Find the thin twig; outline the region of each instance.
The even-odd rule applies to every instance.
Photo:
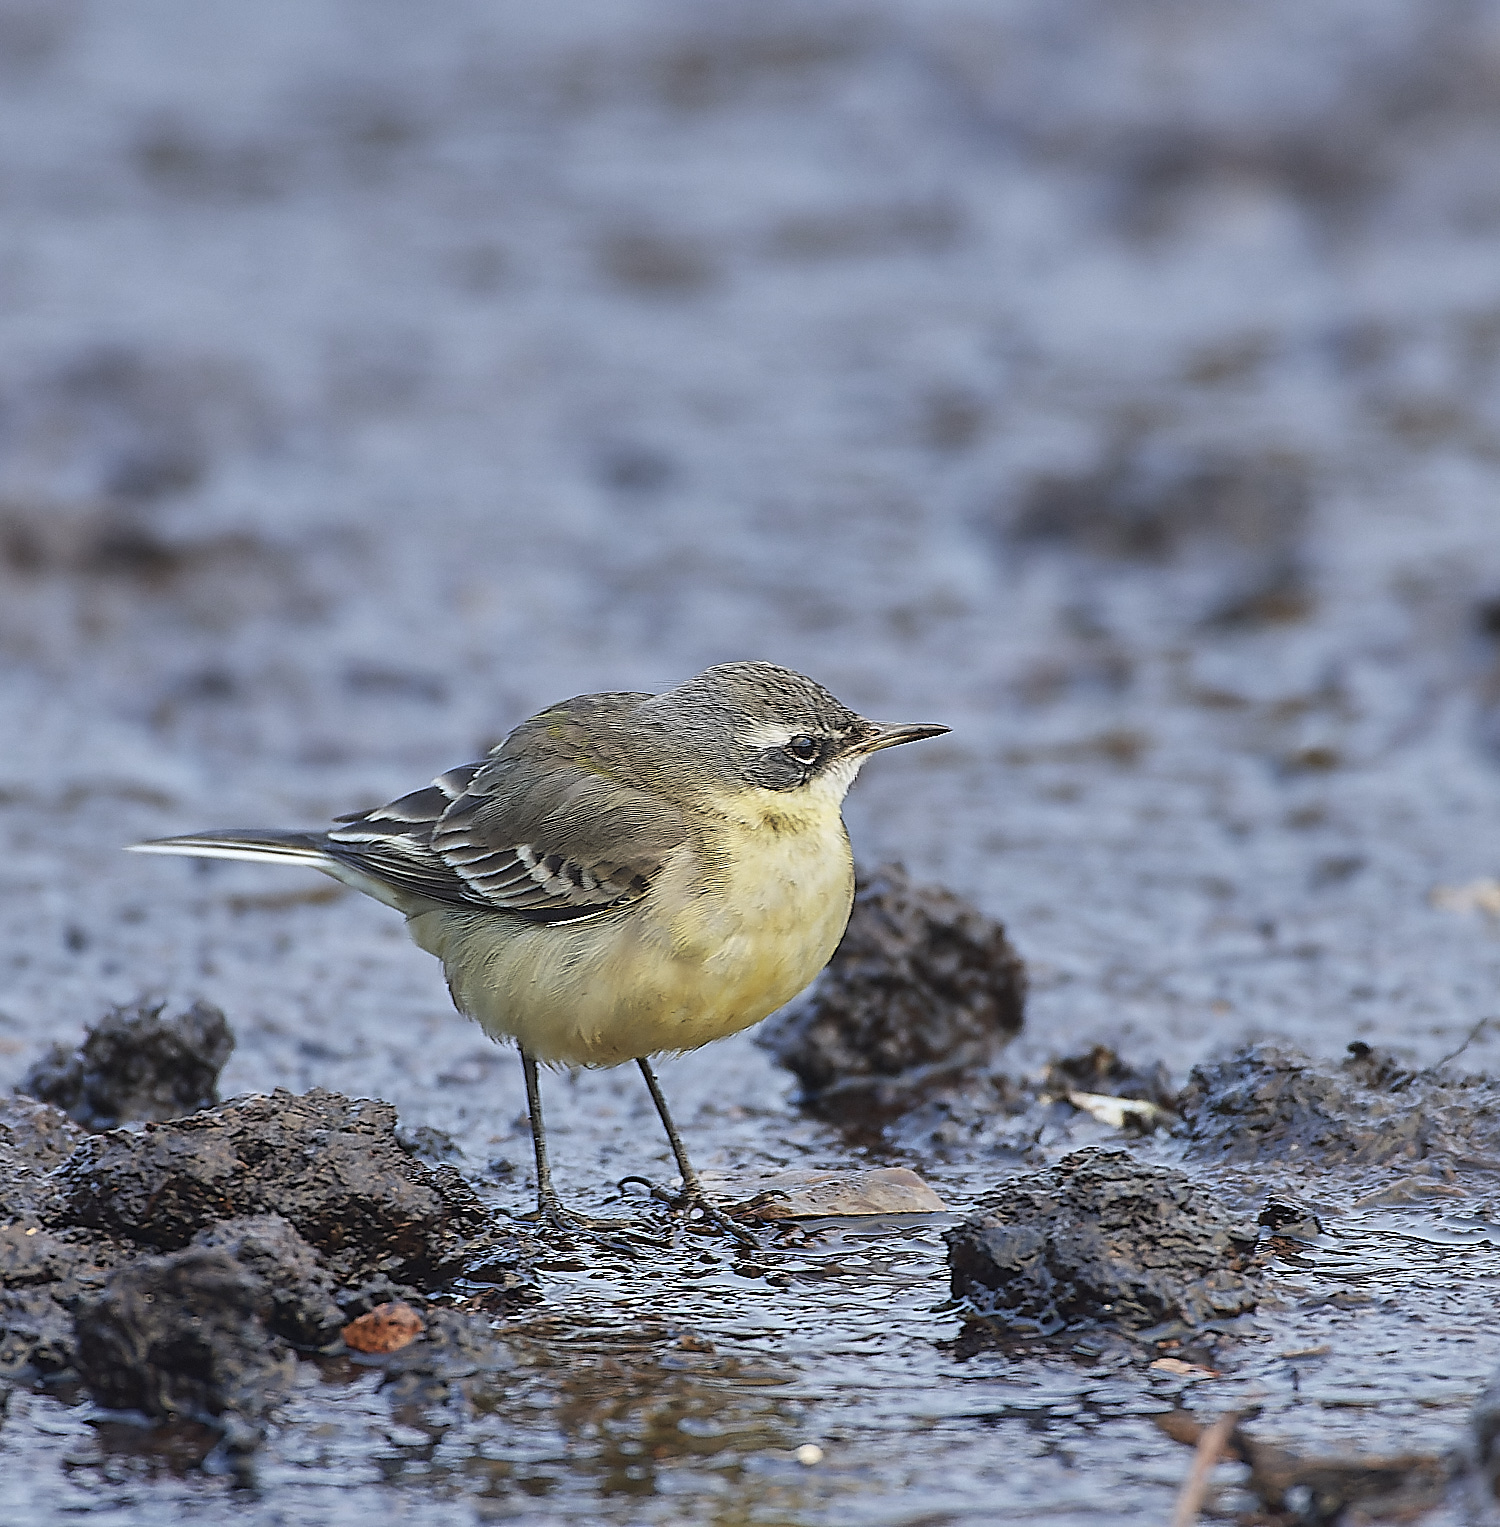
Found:
[[[1493,1017],[1485,1017],[1473,1025],[1464,1041],[1454,1050],[1440,1059],[1433,1068],[1435,1070],[1455,1059],[1477,1040],[1483,1031],[1498,1020]]]
[[[1222,1415],[1200,1435],[1189,1472],[1180,1490],[1175,1504],[1172,1527],[1194,1527],[1208,1491],[1213,1471],[1240,1418],[1240,1413],[1231,1411]]]

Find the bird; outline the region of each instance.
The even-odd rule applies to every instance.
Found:
[[[384,805],[339,816],[328,830],[215,830],[128,845],[135,852],[294,864],[315,869],[403,913],[414,942],[441,960],[455,1007],[495,1039],[516,1044],[523,1069],[536,1170],[537,1218],[564,1232],[594,1223],[564,1207],[553,1184],[537,1068],[604,1068],[635,1061],[659,1115],[680,1174],[680,1193],[659,1192],[674,1208],[722,1219],[693,1167],[652,1066],[652,1057],[686,1052],[755,1024],[797,996],[827,964],[847,927],[854,895],[854,862],[841,804],[861,765],[877,751],[948,732],[943,724],[883,724],[856,714],[810,677],[767,661],[718,663],[667,692],[600,692],[562,700],[522,722],[483,758],[440,774],[431,784]]]

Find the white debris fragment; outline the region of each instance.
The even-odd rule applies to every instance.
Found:
[[[1152,1129],[1167,1116],[1165,1110],[1150,1101],[1079,1091],[1069,1091],[1066,1096],[1069,1103],[1110,1127],[1124,1129],[1129,1121],[1134,1120]]]

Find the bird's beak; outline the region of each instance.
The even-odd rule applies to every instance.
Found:
[[[948,733],[951,729],[945,725],[933,724],[886,724],[870,722],[872,732],[852,750],[859,754],[865,755],[887,748]]]

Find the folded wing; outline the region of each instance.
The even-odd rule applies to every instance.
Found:
[[[331,856],[404,891],[456,905],[504,910],[535,921],[560,922],[589,916],[643,897],[667,855],[689,835],[681,813],[655,792],[629,781],[610,745],[611,722],[646,695],[598,695],[564,703],[522,725],[488,760],[450,771],[427,788],[369,812],[345,817],[322,841]]]

